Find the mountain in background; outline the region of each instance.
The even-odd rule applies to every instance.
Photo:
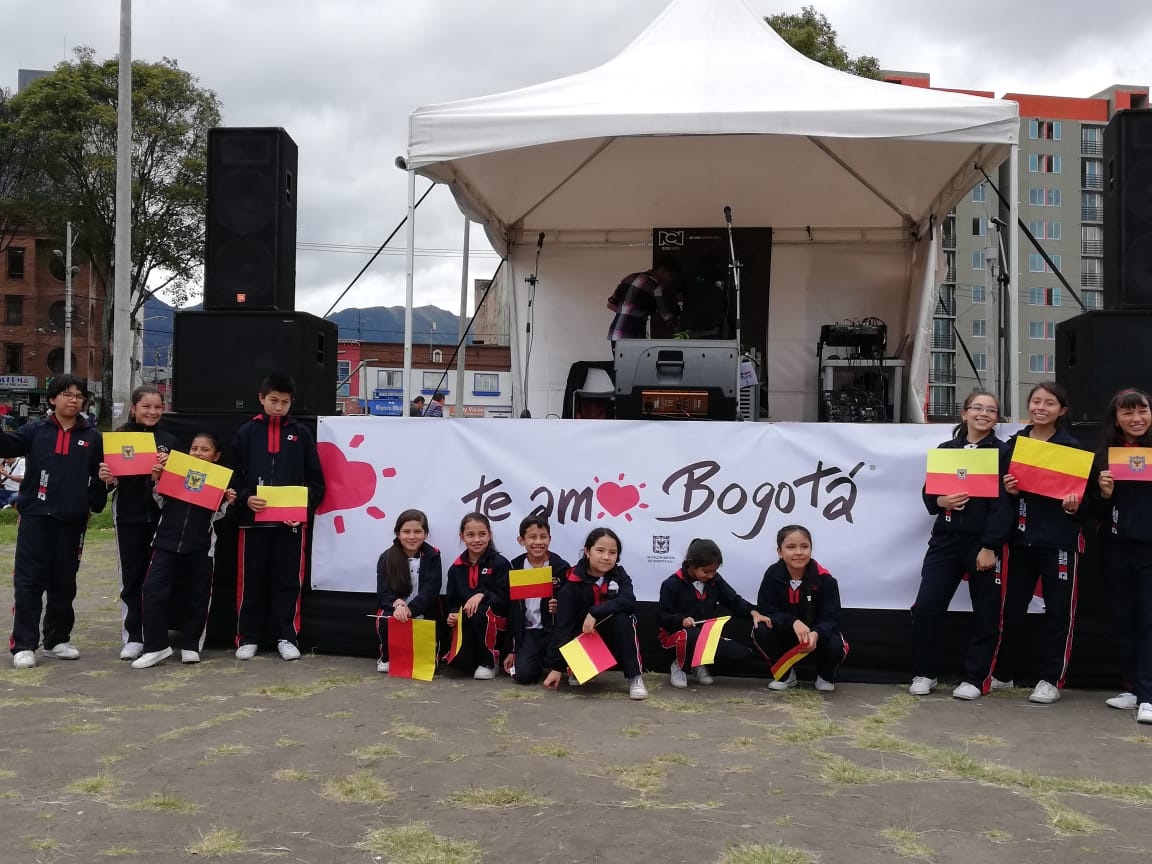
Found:
[[[327,318],[337,324],[340,338],[371,342],[402,342],[404,334],[404,306],[342,309]],[[172,341],[174,308],[153,296],[146,300],[143,310],[144,324],[144,339],[143,362],[145,366],[167,366],[169,347]],[[413,341],[418,344],[455,345],[458,339],[458,315],[432,305],[413,309]],[[198,310],[202,306],[198,304],[180,311]]]

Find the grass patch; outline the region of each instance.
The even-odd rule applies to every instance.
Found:
[[[737,737],[719,746],[719,750],[723,752],[747,752],[754,749],[757,744],[757,740],[749,737]]]
[[[249,848],[248,841],[242,833],[234,829],[217,827],[211,830],[206,834],[201,834],[200,840],[187,846],[184,851],[193,855],[200,855],[208,858],[227,855],[245,853]]]
[[[629,766],[622,766],[610,769],[610,773],[615,776],[617,785],[638,792],[645,795],[660,791],[664,788],[668,773],[667,769],[656,760],[650,761]]]
[[[425,727],[409,723],[395,723],[383,734],[389,734],[401,739],[412,741],[429,739],[434,737],[434,733]]]
[[[199,806],[191,802],[166,792],[152,794],[150,798],[137,802],[132,805],[134,809],[164,812],[191,813],[199,812]]]
[[[124,760],[124,755],[120,754],[111,754],[100,757],[97,761],[100,763],[98,764],[107,765],[115,764]]]
[[[251,749],[249,746],[240,744],[224,744],[211,747],[207,752],[211,756],[216,757],[234,755],[242,755],[250,753]]]
[[[893,827],[881,830],[881,835],[888,841],[893,851],[900,857],[932,860],[935,850],[920,841],[920,834],[910,829]]]
[[[1043,796],[1038,798],[1037,802],[1045,812],[1048,818],[1050,826],[1060,834],[1064,835],[1081,834],[1090,834],[1108,830],[1106,826],[1087,814],[1072,810],[1053,798]]]
[[[91,705],[98,700],[88,697],[42,697],[20,696],[0,699],[0,708],[55,704],[63,704],[75,706]]]
[[[326,719],[348,719],[356,716],[356,710],[343,710],[334,712],[326,713],[320,716]]]
[[[197,731],[207,730],[226,723],[246,718],[257,712],[254,708],[245,708],[214,717],[197,724],[172,729],[158,736],[157,741],[171,741]]]
[[[1133,736],[1124,736],[1119,739],[1126,742],[1138,744],[1146,746],[1152,746],[1152,738],[1144,735],[1138,734]]]
[[[737,706],[752,705],[757,706],[764,705],[770,701],[766,698],[738,697],[729,697],[724,700],[726,704]]]
[[[550,799],[539,797],[527,790],[504,786],[491,789],[480,789],[458,790],[453,792],[439,803],[466,809],[503,809],[519,807],[537,807],[546,806],[552,803]]]
[[[574,752],[568,747],[564,745],[556,743],[546,743],[531,746],[528,750],[529,755],[550,757],[557,758],[571,758]]]
[[[286,685],[282,684],[265,686],[245,693],[245,695],[255,695],[281,699],[292,699],[317,695],[339,687],[363,683],[367,678],[357,675],[336,675],[322,678],[310,684],[300,685]]]
[[[142,686],[141,689],[148,692],[159,693],[171,692],[186,686],[187,682],[178,680],[162,680]]]
[[[656,708],[676,713],[707,713],[712,709],[706,704],[695,701],[686,701],[669,699],[657,697],[646,700],[646,704]]]
[[[370,853],[386,856],[391,864],[473,864],[480,861],[483,849],[476,842],[442,837],[435,834],[423,822],[398,827],[374,829],[366,833],[358,846]]]
[[[274,778],[283,782],[305,782],[312,779],[315,775],[314,772],[289,769],[280,769],[273,773]]]
[[[643,724],[629,723],[624,726],[621,731],[621,735],[629,738],[633,738],[651,734],[653,728],[648,724]]]
[[[65,791],[76,794],[92,795],[98,797],[107,797],[119,790],[123,781],[113,775],[102,772],[94,776],[79,779],[70,783],[65,787]]]
[[[924,779],[922,775],[912,772],[866,767],[841,756],[821,751],[810,749],[810,754],[821,763],[819,776],[822,781],[834,786],[868,785],[880,783]]]
[[[383,744],[376,744],[372,745],[368,745],[357,748],[348,754],[362,761],[367,761],[385,758],[395,757],[401,755],[399,750],[391,745]]]
[[[738,846],[728,848],[718,860],[717,864],[815,864],[818,860],[816,856],[808,851],[779,844],[743,844]]]
[[[300,742],[286,738],[280,738],[275,742],[275,746],[279,748],[285,748],[299,746],[305,746]]]
[[[505,711],[500,711],[487,719],[487,724],[491,733],[495,736],[504,736],[508,734],[507,721],[508,723],[508,713]]]
[[[24,839],[28,848],[37,851],[51,852],[60,850],[62,846],[60,841],[47,837],[36,837],[32,835],[26,835]]]
[[[325,781],[321,791],[322,797],[342,803],[386,803],[394,799],[395,795],[387,783],[374,776],[371,772],[361,771],[339,778],[335,778]]]
[[[48,675],[48,667],[34,667],[29,669],[0,669],[0,683],[4,683],[25,686],[39,686],[43,685]]]
[[[0,769],[0,779],[10,779],[16,777],[16,772],[10,769]]]
[[[540,693],[534,690],[523,689],[518,686],[516,689],[508,689],[500,692],[498,698],[509,700],[536,700],[540,698]]]
[[[106,857],[120,857],[139,854],[139,850],[133,847],[121,846],[119,847],[111,847],[97,853],[98,855]]]
[[[992,829],[981,832],[981,836],[990,841],[996,843],[1004,843],[1011,842],[1013,838],[1010,833],[996,829]]]
[[[107,729],[103,724],[81,720],[79,721],[52,727],[56,731],[71,734],[87,735],[94,734],[98,734],[103,732]]]
[[[990,747],[1005,747],[1009,745],[1005,739],[994,736],[980,734],[963,737],[961,740],[969,744]]]

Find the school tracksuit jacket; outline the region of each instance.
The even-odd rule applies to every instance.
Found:
[[[922,494],[927,511],[936,517],[922,568],[921,583],[912,611],[913,623],[913,677],[935,678],[935,645],[940,623],[959,584],[966,574],[973,608],[973,632],[967,647],[962,680],[988,693],[1000,641],[1004,603],[1004,580],[1001,574],[1009,551],[1006,545],[1011,529],[1012,512],[1001,481],[997,498],[971,498],[962,510],[947,510],[939,507],[935,495]],[[999,472],[1001,476],[1008,468],[1007,444],[990,433],[976,445],[976,449],[995,448],[999,454]],[[978,571],[976,565],[977,555],[983,547],[996,552],[996,564],[991,571]],[[962,449],[970,447],[962,434],[940,445],[938,449]]]
[[[429,618],[434,620],[439,617],[439,598],[443,577],[440,551],[426,542],[416,551],[419,565],[415,596],[407,604],[412,618]],[[389,659],[388,649],[387,626],[393,611],[393,606],[397,599],[407,600],[407,598],[394,594],[388,586],[385,551],[379,558],[377,565],[377,612],[376,627],[380,648],[379,659],[385,661]]]
[[[445,608],[447,613],[460,613],[465,602],[476,593],[482,593],[484,597],[474,614],[463,618],[464,648],[451,662],[462,667],[472,665],[494,668],[500,659],[496,643],[499,632],[506,630],[509,604],[509,562],[489,547],[476,563],[468,562],[466,551],[450,566],[446,574]]]
[[[658,637],[662,647],[673,652],[675,661],[681,669],[687,671],[692,668],[691,660],[701,631],[700,623],[720,615],[722,607],[738,617],[750,617],[753,606],[736,592],[718,572],[707,582],[694,581],[680,569],[662,582],[657,611]],[[722,638],[717,647],[716,658],[731,660],[747,659],[751,652],[747,647],[730,639]],[[699,623],[693,628],[683,628],[683,621],[687,616]]]
[[[238,429],[231,444],[235,467],[232,483],[237,493],[236,507],[241,524],[238,541],[238,624],[236,645],[258,644],[267,637],[297,643],[300,624],[300,601],[305,571],[306,523],[292,528],[281,523],[257,523],[247,504],[259,485],[271,486],[302,485],[308,487],[308,512],[312,515],[324,496],[325,485],[314,438],[308,430],[292,416],[270,417],[262,412]],[[265,633],[265,623],[270,610],[275,633]]]
[[[153,495],[154,484],[150,475],[133,475],[118,478],[112,489],[111,503],[121,581],[122,642],[143,642],[141,619],[141,592],[152,554],[152,542],[160,516],[160,509]],[[150,432],[154,434],[158,453],[167,454],[177,445],[174,436],[157,428],[131,421],[118,428],[118,432]]]
[[[63,430],[54,414],[43,420],[30,423],[13,432],[0,432],[0,457],[24,456],[26,466],[16,503],[20,515],[13,575],[14,589],[13,628],[10,640],[11,653],[36,649],[39,642],[41,610],[44,611],[44,648],[69,641],[75,619],[72,604],[76,591],[76,579],[89,512],[102,512],[107,502],[107,487],[98,475],[103,455],[101,434],[80,414],[71,428]]]
[[[597,631],[617,661],[626,678],[631,679],[641,674],[641,660],[635,622],[636,599],[631,578],[623,567],[618,565],[598,580],[588,574],[586,558],[582,558],[569,572],[559,591],[556,618],[545,664],[548,670],[562,672],[568,667],[559,648],[581,634],[585,617],[590,613],[598,622]]]
[[[772,627],[758,626],[753,630],[754,642],[769,664],[799,643],[793,625],[798,619],[818,635],[817,644],[811,656],[816,658],[818,675],[826,681],[835,682],[837,670],[848,652],[848,645],[840,630],[841,604],[837,579],[814,560],[810,560],[801,580],[793,581],[784,560],[779,560],[769,567],[763,576],[757,599],[757,610],[772,621]]]
[[[555,615],[548,611],[549,598],[510,601],[509,627],[512,638],[515,661],[513,679],[522,684],[531,684],[543,679],[545,672],[544,663],[555,624]],[[547,566],[552,570],[553,599],[555,598],[571,567],[561,556],[549,550]],[[516,570],[530,567],[526,553],[513,558],[510,564],[511,569]],[[534,625],[529,620],[529,603],[534,613]]]
[[[1001,570],[1006,582],[1003,637],[995,668],[995,678],[1010,682],[1015,679],[1028,608],[1038,581],[1042,590],[1044,605],[1043,659],[1039,678],[1063,689],[1072,646],[1078,590],[1078,567],[1083,545],[1080,517],[1064,513],[1062,500],[1021,491],[1015,498],[1008,496],[1009,507],[1015,504],[1009,548],[1009,561]],[[1078,441],[1066,430],[1058,428],[1049,443],[1080,449]],[[1019,436],[1030,437],[1030,425],[1008,440],[1007,451],[1011,453]]]

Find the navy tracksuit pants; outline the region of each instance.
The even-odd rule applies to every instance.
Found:
[[[259,644],[267,638],[297,643],[300,625],[300,602],[305,570],[305,526],[291,527],[280,524],[257,527],[242,527],[239,532],[238,546],[237,627],[236,645]]]
[[[698,625],[691,628],[683,628],[671,633],[662,629],[659,631],[658,638],[663,648],[672,652],[673,658],[684,672],[692,671],[691,661],[703,629]],[[716,660],[736,661],[745,660],[751,656],[751,649],[745,645],[727,638],[721,637],[717,644]]]
[[[847,645],[840,631],[836,630],[826,638],[822,633],[818,638],[816,647],[807,658],[801,659],[796,666],[807,663],[814,657],[818,676],[829,682],[835,682],[838,669],[847,654]],[[754,643],[766,662],[770,665],[798,644],[799,640],[791,627],[783,628],[769,627],[759,622],[754,628],[752,634]]]
[[[472,616],[463,615],[463,638],[460,650],[448,664],[453,668],[465,670],[473,670],[478,666],[495,668],[499,659],[497,640],[499,633],[507,629],[507,618],[493,612],[487,602],[481,602]]]
[[[1107,581],[1108,591],[1113,600],[1113,611],[1116,623],[1115,630],[1121,663],[1121,675],[1124,689],[1135,693],[1139,703],[1152,703],[1152,543],[1107,537],[1102,545],[1103,565],[1101,572]]]
[[[207,624],[212,590],[213,560],[204,552],[184,554],[156,548],[142,588],[143,632],[144,651],[149,652],[161,651],[169,646],[170,624],[181,632],[180,649],[200,652],[202,647]],[[171,598],[175,589],[180,600],[178,619],[170,621]]]
[[[973,630],[965,654],[962,681],[977,687],[984,693],[988,692],[1002,633],[1005,583],[1001,572],[1008,549],[1000,550],[994,570],[977,571],[976,559],[981,547],[979,537],[967,535],[939,535],[932,537],[923,563],[920,587],[912,610],[913,624],[913,677],[936,678],[936,639],[941,621],[955,592],[966,574],[973,611]]]
[[[143,642],[142,627],[142,590],[152,556],[152,542],[156,529],[156,523],[117,523],[115,532],[121,579],[122,625],[123,629],[122,638],[124,642]]]
[[[13,654],[25,650],[35,650],[39,644],[41,612],[44,612],[44,647],[50,648],[69,641],[75,621],[73,603],[76,593],[76,579],[83,547],[87,521],[62,521],[50,516],[21,516],[18,527],[13,576],[14,590],[13,627],[9,647]]]
[[[1077,595],[1079,554],[1075,549],[1059,549],[1052,547],[1012,545],[1010,549],[1010,571],[1003,572],[1006,580],[1003,636],[995,667],[995,677],[1002,681],[1013,681],[1017,675],[1027,611],[1038,581],[1041,586],[1044,604],[1043,651],[1039,679],[1063,689],[1070,658],[1073,638]]]

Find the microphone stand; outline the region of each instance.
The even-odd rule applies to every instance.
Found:
[[[536,288],[538,281],[539,261],[546,232],[539,232],[533,273],[523,280],[529,287],[526,321],[526,343],[524,374],[522,385],[522,389],[524,393],[525,405],[520,414],[520,419],[531,419],[531,413],[527,406],[528,392],[527,387],[529,376],[532,342],[533,307]]]
[[[727,230],[730,261],[729,266],[733,280],[735,299],[735,339],[737,351],[736,376],[736,386],[735,393],[737,405],[737,418],[739,415],[740,369],[742,359],[741,336],[741,294],[740,279],[741,263],[737,260],[734,245],[734,240],[732,220],[732,211],[730,206],[724,206],[724,213]]]

